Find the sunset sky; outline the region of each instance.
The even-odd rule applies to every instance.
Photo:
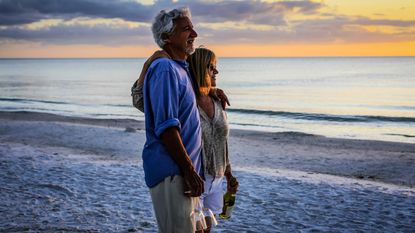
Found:
[[[188,5],[192,12],[192,20],[199,36],[195,44],[207,46],[212,49],[221,57],[290,57],[313,56],[415,56],[415,0],[335,0],[313,1],[307,0],[263,1],[243,0],[220,1],[182,1],[90,0],[0,0],[0,57],[146,57],[157,48],[151,34],[150,27],[151,21],[158,11]]]

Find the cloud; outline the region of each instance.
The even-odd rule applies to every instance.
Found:
[[[364,25],[381,26],[385,26],[404,27],[415,27],[415,20],[411,20],[407,21],[400,20],[380,19],[371,19],[363,17],[360,17],[355,20],[353,20],[353,22],[359,25]]]
[[[294,11],[307,14],[315,12],[324,5],[307,0],[299,1],[285,1],[268,3],[260,1],[238,1],[234,0],[228,1],[190,1],[186,0],[182,1],[157,1],[152,5],[146,5],[130,0],[113,1],[111,0],[72,0],[68,1],[62,0],[0,0],[0,25],[17,25],[30,23],[45,19],[55,18],[66,19],[72,19],[78,17],[103,18],[120,18],[127,21],[142,22],[150,22],[158,11],[162,9],[182,6],[186,5],[190,7],[195,17],[205,22],[236,21],[244,20],[256,23],[268,24],[281,23],[285,13]]]
[[[197,1],[188,3],[191,8],[195,19],[205,22],[237,21],[245,21],[245,22],[262,24],[277,25],[285,24],[284,18],[286,14],[294,12],[301,13],[315,13],[316,11],[324,6],[323,4],[309,1],[286,1],[267,3],[269,2],[255,1],[232,1],[208,2]]]
[[[252,27],[235,29],[226,28],[216,28],[206,27],[200,28],[198,32],[201,37],[200,39],[204,45],[214,41],[218,41],[222,44],[242,43],[255,44],[287,44],[300,43],[304,44],[319,43],[354,43],[377,42],[404,41],[411,41],[415,40],[415,32],[412,21],[384,20],[373,20],[361,17],[357,18],[353,17],[340,16],[326,19],[315,19],[299,20],[290,22],[290,26],[285,27],[274,27],[269,30],[260,30]],[[393,32],[380,30],[385,26],[399,27]],[[380,29],[373,31],[368,30],[365,26],[378,26]]]
[[[40,24],[45,21],[56,19],[68,21],[79,18],[102,19],[120,19],[131,22],[142,22],[149,23],[159,9],[168,9],[186,5],[191,7],[195,22],[207,23],[228,21],[243,25],[244,23],[270,25],[286,25],[284,15],[289,12],[312,12],[320,8],[322,4],[309,1],[286,1],[270,3],[259,1],[200,1],[172,1],[160,0],[151,5],[146,5],[130,0],[113,1],[109,0],[73,0],[69,1],[59,0],[0,0],[0,26],[0,38],[63,44],[84,43],[108,43],[103,37],[108,36],[114,37],[119,34],[118,41],[126,43],[123,37],[129,37],[133,34],[141,33],[149,35],[151,31],[140,32],[124,27],[110,27],[102,25],[91,26],[79,25],[73,26],[63,23],[52,25],[48,28],[41,27],[36,30],[29,30],[27,25]]]
[[[159,10],[187,5],[192,9],[193,21],[200,36],[200,42],[204,44],[218,43],[223,44],[246,43],[337,43],[399,41],[415,40],[415,21],[383,19],[371,19],[367,17],[355,17],[340,15],[335,12],[327,12],[324,3],[315,2],[310,0],[292,1],[265,2],[256,0],[202,1],[195,1],[185,0],[177,1],[159,0],[150,5],[146,5],[130,0],[69,0],[0,0],[0,40],[8,40],[31,41],[56,44],[98,44],[112,46],[119,44],[139,44],[143,45],[154,44],[148,24]],[[88,20],[122,22],[118,24],[104,23],[85,24],[76,23],[79,18]],[[131,26],[131,22],[143,24],[148,26]],[[395,30],[385,31],[382,27],[391,27]],[[367,27],[376,27],[376,31],[370,31]],[[42,23],[48,21],[57,21],[53,24]],[[42,25],[33,28],[34,24]],[[298,18],[292,16],[303,16]]]
[[[68,1],[64,0],[0,0],[0,25],[16,25],[35,22],[44,19],[56,18],[65,19],[72,19],[78,17],[105,18],[120,18],[131,21],[142,22],[147,22],[151,20],[156,11],[154,7],[141,4],[134,1],[91,0],[72,0]]]
[[[19,41],[26,40],[24,41],[40,42],[46,44],[97,44],[109,46],[117,46],[121,44],[125,45],[140,44],[149,44],[154,42],[149,28],[144,26],[137,27],[133,27],[126,25],[118,25],[116,26],[104,23],[100,23],[92,25],[80,24],[76,23],[72,24],[65,23],[67,24],[60,24],[49,27],[45,27],[32,30],[17,26],[9,27],[5,29],[0,29],[0,38],[13,39]]]

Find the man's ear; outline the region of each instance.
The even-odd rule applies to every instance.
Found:
[[[168,33],[163,33],[161,34],[161,38],[165,43],[169,43],[170,42],[170,38]]]

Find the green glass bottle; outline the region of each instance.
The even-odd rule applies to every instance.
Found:
[[[218,215],[223,219],[228,219],[231,217],[231,213],[234,207],[236,196],[236,194],[232,194],[228,192],[225,192],[223,200],[224,198],[223,210],[221,214]]]

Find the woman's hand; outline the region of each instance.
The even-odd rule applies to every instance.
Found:
[[[237,181],[236,177],[235,177],[231,174],[226,177],[227,181],[227,192],[228,192],[232,194],[236,194],[237,190],[239,186],[239,182]]]

